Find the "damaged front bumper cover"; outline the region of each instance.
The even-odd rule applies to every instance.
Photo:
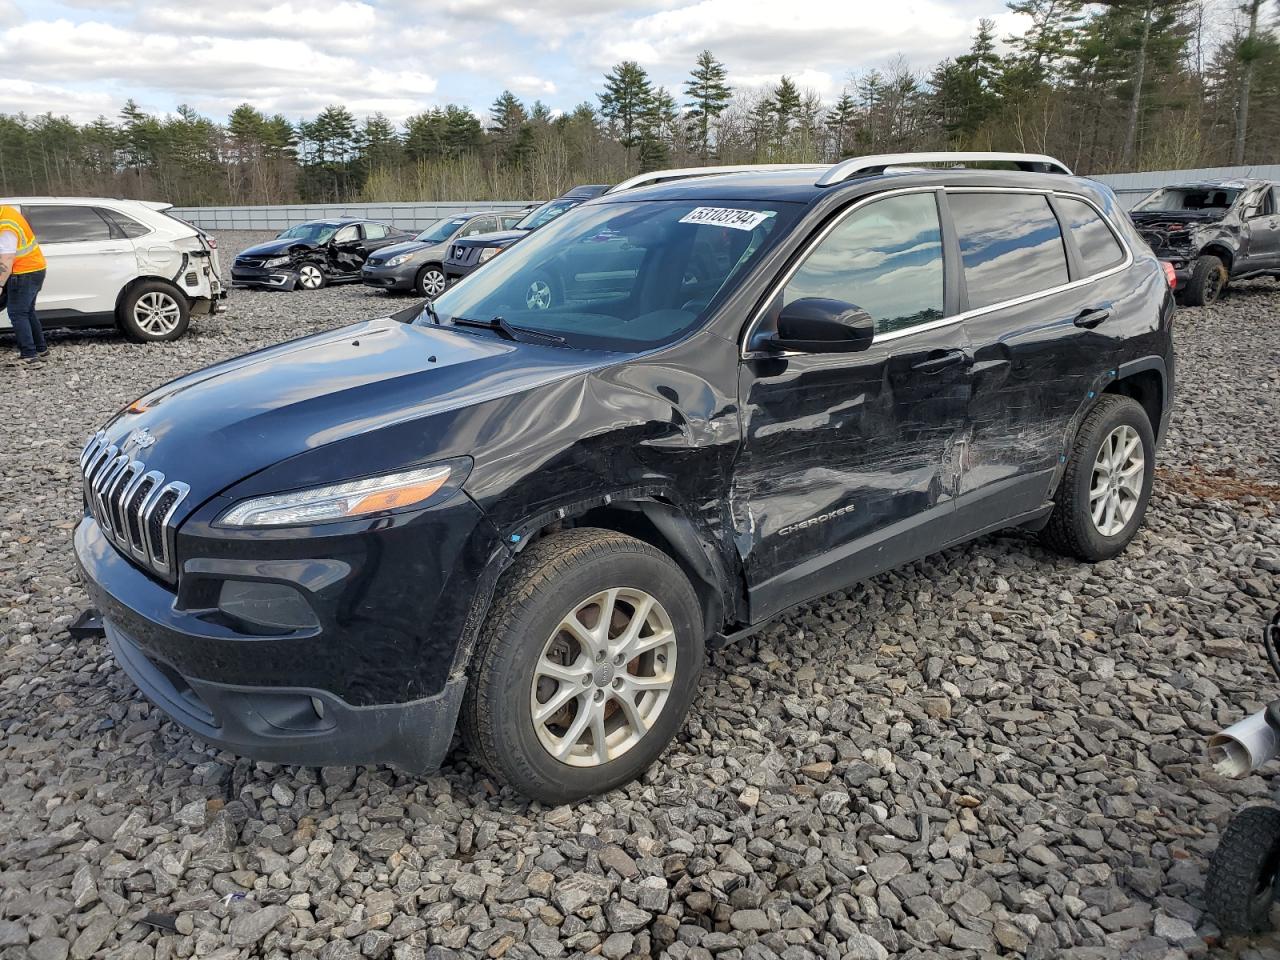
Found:
[[[235,268],[232,272],[232,287],[241,287],[292,291],[297,286],[299,278],[297,271],[289,269],[255,269]]]

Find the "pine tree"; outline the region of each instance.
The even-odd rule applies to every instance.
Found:
[[[688,112],[686,116],[688,122],[692,144],[705,162],[710,157],[711,124],[725,111],[733,93],[727,83],[727,71],[724,64],[716,59],[710,51],[704,49],[697,58],[696,65],[684,87]]]
[[[598,95],[601,115],[608,121],[613,132],[626,151],[629,166],[632,147],[636,145],[641,128],[642,117],[652,98],[653,91],[646,71],[634,61],[625,61],[616,65],[605,78],[605,91]]]
[[[658,88],[653,93],[645,106],[641,119],[641,131],[639,139],[639,159],[642,171],[660,168],[668,163],[675,131],[679,118],[678,106],[672,94],[664,88]]]
[[[795,83],[787,75],[783,75],[777,87],[773,90],[770,102],[770,109],[773,115],[775,124],[775,145],[782,146],[789,136],[793,123],[797,120],[802,101],[801,93]]]
[[[857,103],[851,93],[846,89],[829,111],[826,121],[826,126],[831,139],[834,155],[833,159],[838,160],[855,154],[856,150],[853,145],[853,137],[858,111]]]

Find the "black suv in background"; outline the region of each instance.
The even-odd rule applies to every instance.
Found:
[[[348,218],[313,221],[288,228],[272,240],[246,248],[237,255],[232,266],[232,285],[287,290],[297,289],[314,290],[330,284],[359,281],[362,264],[373,251],[410,239],[413,235],[383,222]]]
[[[1134,206],[1129,213],[1140,233],[1159,257],[1173,267],[1179,296],[1187,305],[1198,306],[1214,302],[1225,290],[1230,280],[1262,276],[1280,277],[1280,185],[1253,179],[1233,179],[1175,185],[1158,189]]]
[[[927,153],[853,159],[823,170],[727,173],[608,194],[550,225],[425,307],[411,324],[379,319],[306,337],[198,371],[153,390],[111,418],[81,454],[86,506],[74,550],[117,659],[146,695],[204,741],[247,756],[308,765],[391,762],[419,772],[439,765],[457,724],[475,757],[520,792],[555,803],[610,789],[642,773],[680,730],[709,646],[747,634],[792,606],[1005,526],[1038,530],[1048,547],[1089,562],[1119,555],[1141,525],[1173,396],[1172,297],[1165,272],[1106,188],[1043,156]],[[524,302],[532,280],[552,274],[566,296],[542,310]],[[923,163],[1002,161],[1020,169],[921,169]]]
[[[372,253],[362,266],[361,279],[364,284],[389,291],[411,291],[427,299],[436,297],[448,286],[442,265],[454,240],[511,228],[525,216],[524,212],[508,213],[496,211],[472,212],[442,219],[410,240],[388,245]]]
[[[509,230],[472,236],[452,245],[444,265],[447,282],[454,283],[532,232],[550,223],[575,206],[604,194],[609,189],[607,185],[585,185],[574,188],[558,198],[546,202],[528,213]]]

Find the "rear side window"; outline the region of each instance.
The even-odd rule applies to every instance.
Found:
[[[149,227],[130,217],[115,210],[100,208],[94,208],[96,212],[115,228],[117,235],[132,239],[140,238],[151,232]]]
[[[865,310],[875,319],[878,336],[942,318],[944,303],[944,268],[937,202],[932,192],[885,198],[862,207],[840,222],[818,245],[790,279],[783,292],[783,305],[802,298],[826,298],[848,302]]]
[[[23,205],[22,212],[30,224],[40,244],[86,241],[103,241],[111,239],[111,230],[107,222],[92,207],[73,205]]]
[[[1077,250],[1085,276],[1097,274],[1120,264],[1125,258],[1124,250],[1101,216],[1088,204],[1079,200],[1059,196],[1057,201],[1064,218],[1064,225],[1071,234]]]
[[[496,220],[491,217],[477,218],[469,223],[460,235],[462,237],[468,237],[483,233],[495,232],[497,227]]]
[[[1069,278],[1062,232],[1046,197],[1036,194],[961,193],[947,195],[959,239],[970,309],[977,309],[1043,291],[1067,283]]]
[[[386,225],[377,223],[366,223],[364,227],[366,239],[382,239],[388,236],[388,229]]]

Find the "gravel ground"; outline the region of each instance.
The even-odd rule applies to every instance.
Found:
[[[1259,706],[1278,687],[1253,640],[1280,593],[1280,285],[1242,283],[1226,303],[1178,315],[1180,402],[1145,528],[1121,559],[1090,567],[1051,556],[1021,533],[993,536],[806,605],[739,646],[714,654],[685,731],[641,783],[578,806],[548,809],[498,790],[456,749],[439,776],[419,781],[382,768],[316,770],[252,763],[206,748],[142,699],[99,641],[70,642],[64,628],[87,603],[75,574],[69,537],[80,511],[75,459],[83,440],[117,408],[160,381],[225,356],[387,310],[384,296],[349,286],[308,294],[236,292],[224,317],[198,320],[180,343],[133,346],[108,333],[54,335],[51,363],[3,373],[4,492],[0,530],[0,958],[358,958],[624,956],[692,958],[1078,957],[1280,956],[1280,938],[1220,942],[1200,897],[1207,858],[1233,809],[1270,793],[1265,778],[1222,782],[1202,762],[1203,737]],[[258,238],[223,234],[224,253]]]

